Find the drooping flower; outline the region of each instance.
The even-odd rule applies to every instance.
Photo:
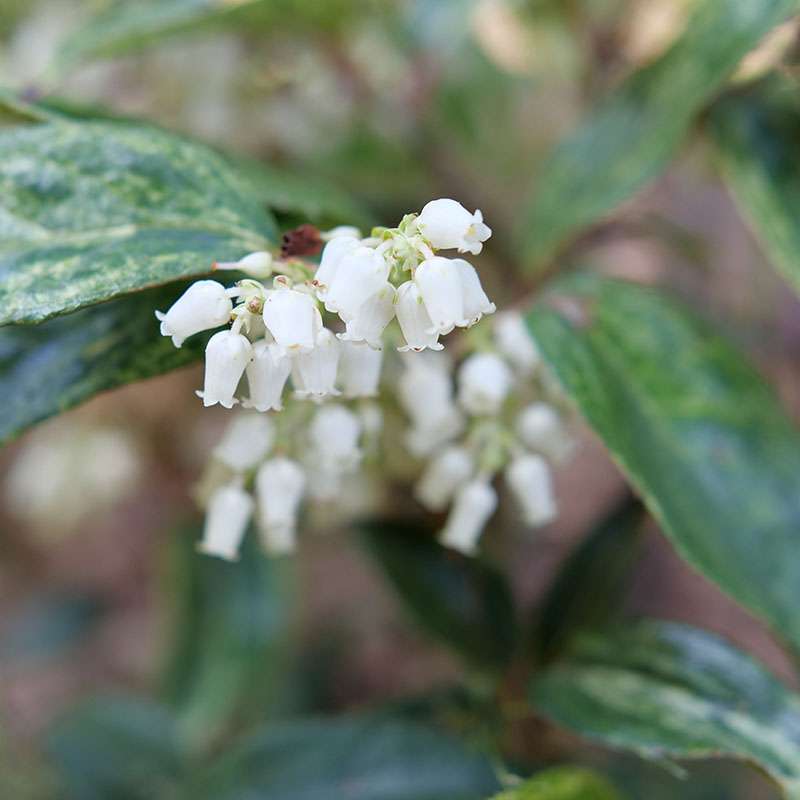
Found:
[[[156,311],[155,316],[161,323],[160,331],[162,336],[171,336],[175,347],[181,347],[185,339],[197,333],[224,325],[229,322],[232,309],[232,302],[224,286],[214,280],[204,280],[193,283],[166,312]]]
[[[401,352],[412,350],[419,352],[427,348],[433,350],[443,350],[443,345],[438,342],[439,334],[435,332],[431,332],[433,324],[424,304],[417,284],[413,281],[407,281],[397,289],[396,308],[397,319],[406,342],[404,346],[397,348]]]
[[[312,453],[319,467],[330,471],[347,472],[352,471],[359,463],[361,454],[358,443],[361,432],[361,423],[356,415],[342,405],[330,404],[322,407],[317,411],[309,427],[309,437]]]
[[[215,262],[214,267],[215,270],[233,270],[243,272],[251,277],[263,279],[269,277],[272,273],[273,263],[274,259],[271,253],[264,251],[258,251],[249,254],[238,261],[234,262]]]
[[[258,411],[263,412],[270,410],[282,410],[282,394],[291,369],[291,358],[276,345],[261,339],[253,345],[253,358],[246,368],[247,381],[249,386],[249,397],[243,401],[243,405],[248,408],[254,408]]]
[[[300,465],[290,459],[279,457],[265,462],[259,469],[256,478],[256,491],[258,503],[258,528],[263,547],[268,553],[279,554],[291,552],[294,548],[299,505],[302,499],[306,483],[305,473]]]
[[[388,278],[389,266],[383,256],[373,248],[360,246],[342,257],[325,298],[325,306],[328,311],[337,313],[346,322],[354,319],[367,299],[383,288]],[[334,239],[329,246],[338,241]]]
[[[489,518],[495,511],[497,504],[497,494],[488,481],[479,477],[466,484],[456,493],[453,505],[438,540],[444,545],[471,556],[476,550],[477,542]]]
[[[470,479],[473,473],[475,465],[473,457],[466,448],[457,446],[449,446],[431,460],[416,484],[414,492],[416,498],[427,509],[434,512],[438,512],[445,509],[457,490]]]
[[[280,287],[268,293],[264,302],[263,313],[263,320],[281,351],[293,353],[310,351],[315,345],[316,335],[322,325],[321,316],[312,297],[306,293],[284,287]]]
[[[213,450],[214,457],[235,471],[244,472],[255,467],[266,457],[274,442],[275,432],[273,422],[264,415],[253,413],[237,413],[226,430],[222,439]]]
[[[251,516],[254,503],[249,494],[243,490],[239,484],[234,483],[217,489],[212,495],[208,504],[202,541],[198,545],[198,551],[232,561],[237,560],[239,548]]]
[[[573,445],[573,441],[557,411],[551,405],[541,402],[535,402],[525,407],[520,413],[516,421],[516,431],[521,442],[527,447],[546,456],[556,462],[563,460],[571,452]]]
[[[319,265],[314,276],[314,281],[319,299],[324,299],[327,295],[334,278],[344,257],[357,249],[360,245],[359,239],[353,236],[345,234],[331,238],[323,249]]]
[[[214,334],[209,341],[205,351],[205,374],[203,391],[197,393],[203,400],[204,406],[208,407],[218,403],[227,408],[231,408],[238,402],[234,397],[239,383],[247,365],[253,357],[253,347],[245,336],[228,329]]]
[[[429,202],[424,207],[417,220],[418,228],[435,249],[456,249],[476,255],[481,252],[483,244],[491,235],[491,229],[484,224],[481,210],[476,210],[473,215],[457,201],[450,199],[438,199]]]
[[[371,348],[368,344],[359,342],[343,341],[339,366],[339,382],[346,398],[373,397],[377,396],[383,357],[383,351]]]
[[[340,355],[341,346],[335,335],[329,329],[322,327],[316,336],[314,349],[306,353],[300,353],[295,356],[296,367],[300,378],[300,385],[296,387],[297,396],[316,400],[320,400],[326,396],[339,395],[339,390],[335,386]]]
[[[505,480],[521,509],[523,518],[526,524],[535,527],[546,525],[556,517],[557,509],[550,469],[545,459],[538,455],[526,454],[515,457],[505,469]]]
[[[463,327],[469,323],[464,314],[464,303],[460,271],[454,260],[436,256],[423,261],[416,270],[414,279],[432,323],[427,332],[445,335],[458,326]]]
[[[386,327],[395,315],[395,300],[397,292],[391,284],[387,282],[363,302],[354,318],[346,322],[346,331],[337,336],[344,341],[365,342],[372,348],[379,350],[382,346],[381,337]]]
[[[510,390],[513,382],[513,376],[510,369],[500,357],[492,353],[473,353],[461,364],[458,374],[458,397],[460,405],[472,415],[493,415],[498,413]]]
[[[534,341],[526,326],[522,316],[516,311],[503,311],[494,320],[494,330],[496,346],[501,353],[524,375],[530,375],[541,365],[541,357]]]
[[[464,315],[470,327],[479,322],[483,315],[495,313],[496,305],[490,301],[483,288],[477,272],[469,262],[463,259],[454,259],[461,281]]]

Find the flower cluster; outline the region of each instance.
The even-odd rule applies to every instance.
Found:
[[[439,538],[442,543],[469,555],[475,551],[478,538],[499,503],[492,481],[501,471],[508,489],[516,500],[525,524],[535,528],[551,522],[557,514],[549,461],[559,462],[568,455],[573,445],[567,427],[555,404],[560,394],[543,369],[539,353],[519,314],[505,311],[495,318],[493,339],[467,355],[456,369],[454,386],[452,362],[445,354],[434,354],[408,362],[399,382],[398,395],[412,425],[405,438],[409,451],[428,462],[414,489],[417,500],[431,512],[450,510]],[[423,407],[418,401],[418,397],[427,398]]]

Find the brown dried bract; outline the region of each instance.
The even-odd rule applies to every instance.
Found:
[[[296,256],[310,256],[319,253],[323,244],[320,232],[316,227],[310,224],[304,224],[283,234],[281,246],[281,255],[285,258]]]

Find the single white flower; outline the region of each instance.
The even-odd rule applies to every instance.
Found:
[[[427,423],[432,419],[438,421],[444,416],[455,410],[453,398],[453,386],[451,376],[451,360],[444,354],[431,354],[430,359],[423,356],[406,356],[406,365],[397,382],[397,392],[399,401],[413,422],[420,427],[427,427]]]
[[[359,240],[362,238],[361,232],[356,226],[343,225],[341,226],[337,226],[328,231],[321,233],[321,238],[327,242],[337,238],[347,237]]]
[[[550,469],[545,459],[538,455],[526,454],[515,457],[506,468],[504,476],[507,484],[521,509],[523,518],[526,524],[535,527],[543,526],[554,520],[557,514],[557,509]]]
[[[372,348],[379,350],[382,346],[381,337],[386,327],[395,315],[395,305],[396,291],[392,284],[387,282],[363,302],[354,318],[346,322],[346,332],[336,335],[344,341],[365,342]]]
[[[361,432],[361,422],[356,415],[341,405],[332,404],[321,407],[316,413],[309,427],[309,437],[313,460],[320,469],[336,472],[350,472],[359,464],[361,454],[358,443]]]
[[[349,234],[332,238],[325,246],[322,252],[320,263],[315,273],[314,281],[319,299],[324,299],[344,257],[357,249],[360,245],[359,239]]]
[[[454,260],[436,256],[427,259],[417,267],[414,277],[427,312],[431,320],[431,326],[427,332],[444,335],[450,332],[457,326],[462,327],[467,325],[468,321],[464,315],[464,305],[460,271]]]
[[[428,458],[443,446],[457,437],[464,431],[465,423],[464,417],[455,406],[451,406],[446,412],[432,417],[424,423],[412,425],[405,435],[405,445],[409,452],[417,458]]]
[[[433,458],[427,465],[415,487],[414,494],[418,501],[431,512],[438,512],[444,510],[457,490],[470,479],[473,473],[475,465],[473,457],[467,449],[459,446],[449,446]]]
[[[243,272],[254,278],[268,278],[272,273],[273,261],[273,257],[271,253],[264,251],[260,251],[249,254],[236,262],[217,262],[213,265],[215,270],[230,270]]]
[[[497,494],[488,481],[482,478],[477,478],[464,486],[456,493],[453,505],[443,528],[439,535],[439,541],[444,545],[468,555],[474,554],[477,542],[489,518],[494,512],[497,506]]]
[[[203,391],[196,394],[203,399],[204,406],[208,407],[218,403],[229,409],[238,402],[234,396],[241,378],[247,365],[253,357],[253,347],[246,337],[229,329],[214,334],[209,341],[205,351],[205,374]]]
[[[556,409],[544,402],[535,402],[525,407],[520,413],[516,421],[516,429],[519,439],[525,446],[546,456],[556,462],[563,460],[572,451],[574,443]]]
[[[320,400],[327,396],[341,394],[335,386],[340,355],[341,346],[335,335],[329,329],[322,327],[316,336],[314,349],[306,353],[300,353],[294,357],[302,388],[297,387],[297,396]]]
[[[263,547],[268,553],[277,554],[290,552],[294,549],[295,537],[299,508],[306,486],[305,472],[299,464],[286,458],[278,457],[269,460],[260,467],[256,476],[256,492],[258,503],[258,528]]]
[[[457,201],[450,199],[437,199],[426,204],[417,220],[418,228],[435,249],[447,249],[456,248],[461,252],[468,252],[477,256],[481,251],[483,242],[491,237],[491,229],[484,224],[481,210],[476,210],[473,215]]]
[[[486,314],[495,313],[496,305],[490,301],[483,288],[477,272],[469,262],[463,259],[454,259],[461,281],[464,315],[470,326],[475,324]]]
[[[291,369],[291,358],[277,346],[263,339],[253,344],[253,358],[246,368],[247,381],[249,386],[249,396],[242,404],[247,408],[254,408],[258,411],[263,412],[270,410],[282,410],[282,394]]]
[[[494,326],[495,342],[498,349],[514,366],[522,375],[530,375],[541,365],[541,356],[533,338],[520,313],[513,311],[503,311],[494,320]]]
[[[372,248],[361,246],[344,255],[338,265],[325,298],[325,306],[328,311],[338,313],[342,320],[346,322],[355,318],[365,301],[385,286],[390,268],[383,255]],[[333,240],[328,246],[332,245],[341,240]]]
[[[474,353],[465,359],[458,370],[458,397],[460,405],[469,413],[475,415],[493,415],[498,413],[513,384],[513,374],[505,362],[498,356],[492,353]]]
[[[232,302],[225,289],[220,283],[210,280],[194,282],[166,312],[156,311],[155,316],[161,322],[160,331],[162,336],[171,336],[175,347],[181,347],[185,339],[199,332],[221,326],[229,322],[232,309]]]
[[[438,333],[430,333],[433,324],[424,304],[417,284],[413,281],[407,281],[397,289],[396,302],[396,315],[406,344],[397,349],[401,352],[406,352],[410,350],[421,351],[427,348],[433,350],[443,350],[443,345],[438,342]]]
[[[358,408],[358,412],[365,438],[372,441],[374,443],[378,438],[382,432],[384,423],[383,412],[379,404],[375,402],[361,403]]]
[[[197,548],[200,552],[232,561],[237,560],[239,548],[251,516],[254,504],[252,498],[237,483],[217,489],[210,498],[207,510],[203,537]]]
[[[275,432],[273,423],[266,415],[252,413],[237,413],[227,428],[221,440],[213,450],[213,454],[217,459],[237,472],[243,472],[256,467],[266,456],[274,443]]]
[[[339,381],[345,396],[349,398],[364,397],[373,397],[377,396],[383,357],[383,352],[372,348],[365,343],[361,342],[343,341],[339,366]]]
[[[312,297],[306,293],[287,288],[278,288],[268,293],[264,302],[263,315],[264,323],[282,352],[308,352],[315,346],[316,336],[322,324],[320,314]]]

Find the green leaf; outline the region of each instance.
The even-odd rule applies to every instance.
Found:
[[[741,212],[760,240],[766,252],[776,267],[795,289],[800,293],[800,263],[797,256],[800,251],[800,166],[796,157],[796,145],[800,131],[800,110],[794,86],[776,82],[767,82],[743,94],[730,96],[713,106],[710,126],[723,174]]]
[[[515,788],[495,796],[492,800],[619,800],[619,794],[604,778],[584,768],[565,766],[545,770]]]
[[[527,256],[534,266],[548,262],[568,239],[584,228],[613,211],[615,207],[663,170],[683,140],[692,121],[724,83],[744,55],[755,46],[763,36],[792,13],[800,10],[798,0],[701,0],[683,35],[661,59],[630,76],[580,127],[557,147],[536,178],[536,193],[520,231]]]
[[[286,560],[264,557],[251,533],[245,540],[240,559],[236,564],[197,554],[195,547],[196,536],[186,535],[174,537],[174,550],[166,585],[167,594],[176,602],[173,617],[174,641],[165,678],[165,694],[179,716],[181,729],[192,741],[204,743],[230,723],[233,713],[243,711],[262,717],[267,703],[280,688],[278,679],[285,660],[290,613],[290,569]]]
[[[0,416],[0,444],[5,443],[31,425],[83,402],[99,392],[162,373],[193,362],[202,356],[206,336],[193,337],[179,349],[174,348],[169,338],[161,336],[154,315],[154,309],[166,309],[185,287],[181,284],[176,287],[150,290],[46,322],[37,326],[7,326],[0,329],[0,395],[3,399],[3,412]]]
[[[261,800],[309,800],[314,797],[329,800],[479,800],[497,789],[498,785],[488,761],[448,736],[423,726],[378,718],[342,718],[333,720],[307,720],[269,725],[224,757],[205,774],[201,774],[191,797],[200,800],[239,800],[246,797]]]
[[[627,497],[607,517],[600,522],[566,559],[545,597],[537,614],[532,640],[540,658],[547,661],[566,647],[575,635],[586,629],[605,625],[618,609],[623,593],[625,582],[638,555],[642,521],[644,516],[642,506],[631,497]]]
[[[396,592],[418,624],[426,631],[470,661],[484,668],[502,668],[513,655],[516,637],[516,620],[512,596],[506,579],[496,568],[481,560],[460,555],[438,544],[432,536],[409,523],[381,521],[364,525],[363,529],[369,550],[388,578]]]
[[[104,122],[53,122],[0,132],[0,315],[0,322],[35,322],[140,289],[210,272],[214,260],[230,260],[266,246],[277,237],[274,224],[250,190],[250,185],[218,153],[154,128]]]
[[[47,735],[45,746],[47,754],[62,777],[67,797],[77,800],[108,800],[113,797],[128,800],[150,800],[166,796],[176,788],[181,780],[183,754],[179,744],[174,720],[166,710],[147,701],[131,697],[93,698],[60,719]]]
[[[640,494],[682,556],[723,590],[773,626],[774,630],[800,650],[800,559],[794,557],[800,546],[800,495],[797,491],[797,477],[800,473],[800,437],[770,390],[737,350],[660,292],[624,282],[584,277],[565,283],[528,315],[530,329],[563,386]]]
[[[766,771],[792,799],[800,797],[800,698],[784,687],[757,662],[711,634],[679,624],[649,622],[604,637],[594,636],[583,639],[569,658],[534,681],[531,697],[538,710],[557,722],[612,747],[630,750],[652,759],[728,757],[748,761]]]

